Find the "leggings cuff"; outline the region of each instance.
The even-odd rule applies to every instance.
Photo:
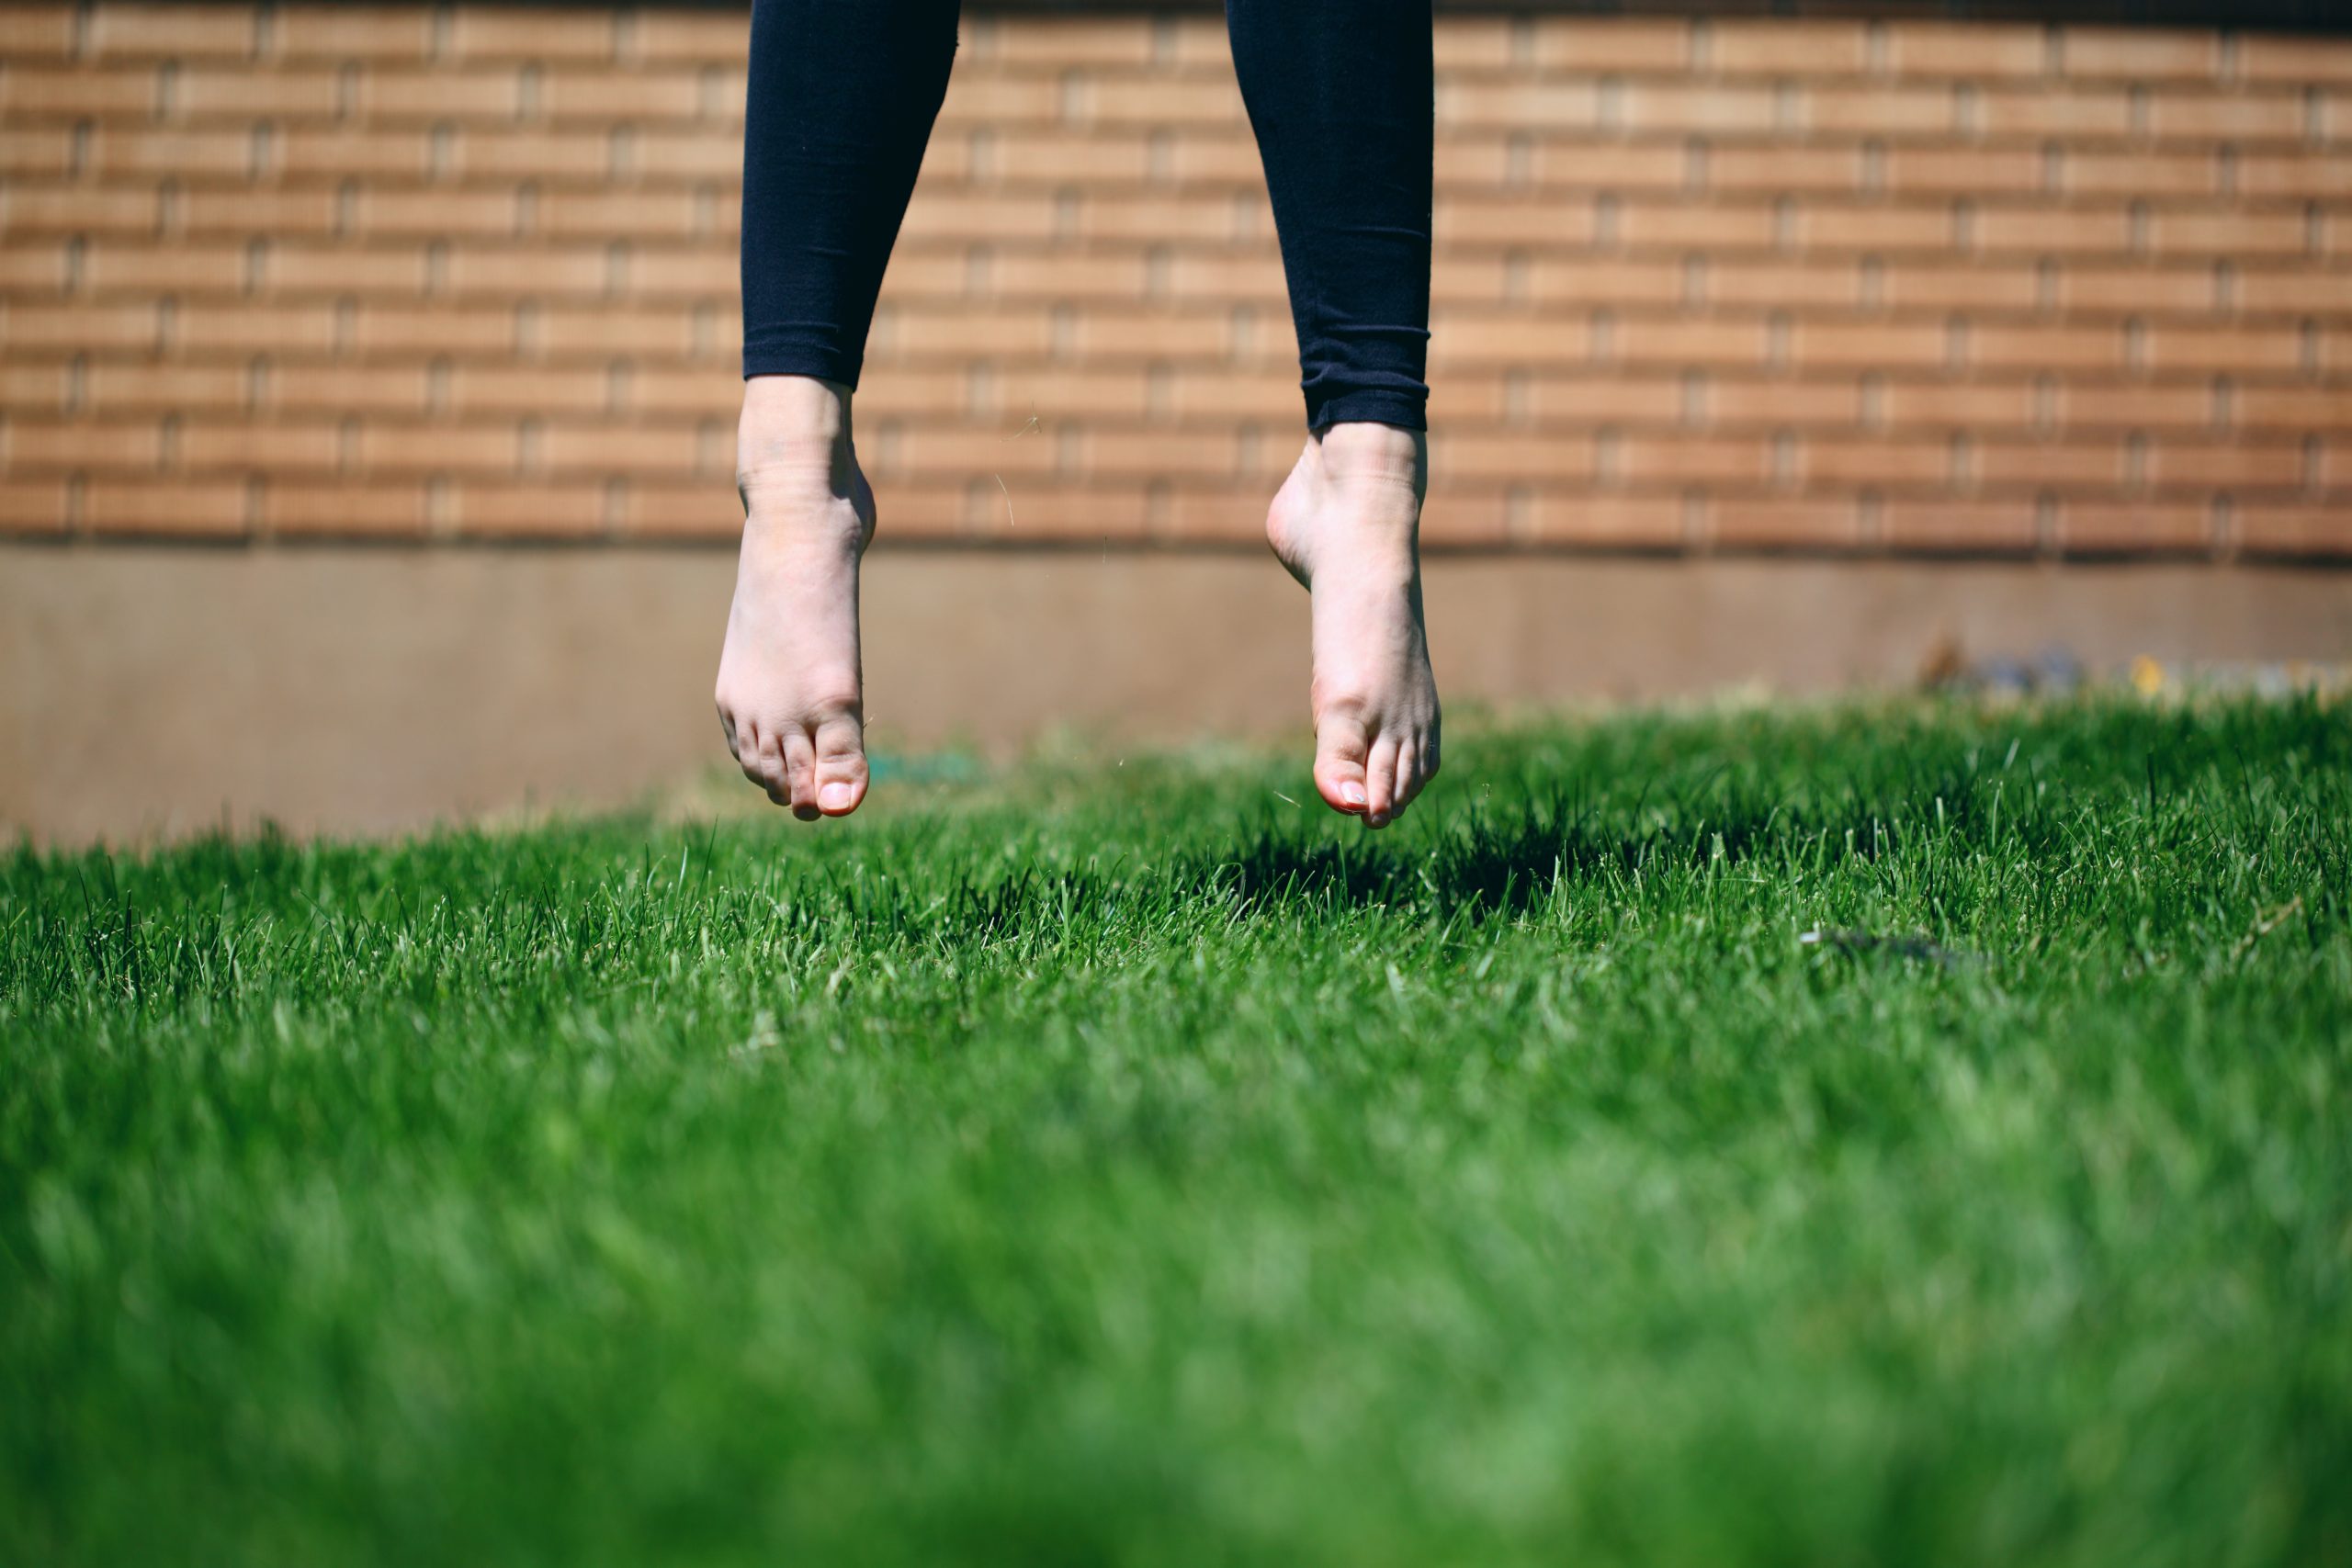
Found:
[[[834,382],[855,391],[862,368],[862,357],[853,357],[811,347],[747,349],[743,355],[742,372],[745,381],[761,377],[793,376]]]
[[[1342,392],[1308,406],[1308,430],[1317,434],[1340,423],[1376,423],[1411,431],[1427,430],[1426,397],[1377,388]]]

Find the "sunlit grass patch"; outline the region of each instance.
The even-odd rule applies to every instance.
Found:
[[[141,857],[18,852],[0,864],[0,1562],[2318,1562],[2352,1554],[2352,736],[2345,709],[2310,699],[2154,705],[2097,697],[2050,705],[1901,702],[1461,727],[1438,784],[1396,829],[1370,836],[1312,802],[1298,755],[1241,750],[907,770],[849,823],[610,818],[366,844],[213,840]]]

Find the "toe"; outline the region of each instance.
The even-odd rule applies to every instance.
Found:
[[[861,724],[855,715],[842,715],[824,721],[817,728],[814,739],[816,764],[816,806],[824,816],[842,816],[855,810],[866,793],[869,771],[863,748]]]
[[[1414,739],[1408,737],[1400,741],[1397,749],[1395,780],[1395,812],[1401,813],[1418,795],[1425,780],[1420,765],[1420,750]]]
[[[730,748],[747,779],[763,788],[769,787],[769,764],[762,747],[763,738],[753,722],[747,721],[729,726],[729,739]]]
[[[805,728],[796,725],[787,728],[782,745],[786,788],[777,804],[789,806],[796,817],[805,821],[818,818],[816,752],[812,738]]]
[[[1368,794],[1365,766],[1368,754],[1368,738],[1362,719],[1350,714],[1328,713],[1319,717],[1317,728],[1317,757],[1313,774],[1318,793],[1333,809],[1351,814],[1362,813],[1367,808]]]
[[[789,805],[790,795],[788,769],[781,733],[763,730],[754,755],[755,772],[753,776],[765,791],[773,803],[781,806]]]
[[[1382,827],[1391,820],[1398,805],[1396,787],[1398,744],[1395,739],[1385,734],[1373,740],[1366,766],[1366,824],[1375,828]]]

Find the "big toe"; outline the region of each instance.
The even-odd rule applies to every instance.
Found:
[[[869,774],[859,718],[853,715],[844,715],[822,721],[815,731],[815,805],[823,816],[844,816],[855,810],[866,795]]]
[[[1325,716],[1317,726],[1317,757],[1313,773],[1318,792],[1331,808],[1348,814],[1362,814],[1368,809],[1367,763],[1369,753],[1369,737],[1361,718],[1344,714]]]

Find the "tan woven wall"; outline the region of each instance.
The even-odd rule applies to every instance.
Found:
[[[1441,24],[1433,542],[1724,549],[2352,555],[2352,41],[1944,24],[1458,18]],[[54,5],[0,8],[0,531],[20,535],[725,539],[730,533],[741,16],[657,9]],[[1294,349],[1259,172],[1215,19],[1021,19],[975,15],[876,326],[859,425],[890,536],[950,539],[1245,541],[1298,440]]]

